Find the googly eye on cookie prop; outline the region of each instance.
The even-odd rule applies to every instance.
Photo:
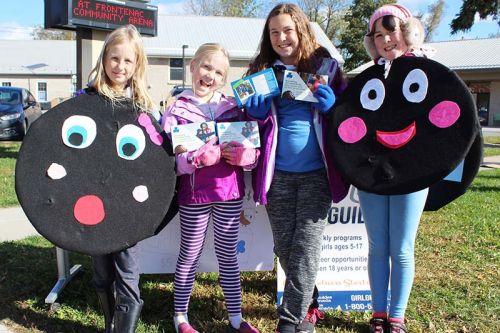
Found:
[[[80,96],[62,103],[51,109],[34,122],[23,141],[16,166],[16,192],[21,205],[28,218],[39,233],[61,248],[86,254],[96,255],[114,252],[130,246],[154,234],[160,226],[164,226],[173,215],[169,208],[175,206],[174,197],[176,178],[174,167],[174,157],[168,154],[172,151],[169,141],[153,118],[148,114],[137,110],[129,101],[118,101],[113,104],[104,97],[96,94]]]
[[[373,65],[351,80],[346,91],[340,97],[332,118],[332,130],[329,135],[329,143],[335,163],[344,177],[358,189],[376,194],[393,195],[409,193],[430,187],[440,182],[464,161],[467,166],[458,171],[458,187],[434,187],[436,191],[451,191],[440,204],[439,194],[430,196],[438,198],[433,204],[434,208],[445,204],[464,192],[477,172],[482,150],[482,141],[473,99],[466,86],[455,73],[440,63],[421,57],[404,56],[394,59],[387,74],[384,65]]]

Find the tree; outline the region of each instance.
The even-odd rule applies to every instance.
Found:
[[[308,17],[311,22],[318,22],[319,19],[320,21],[320,14],[321,8],[323,5],[324,0],[299,0],[298,3],[299,6],[304,12]]]
[[[41,26],[42,25],[39,25],[35,26],[32,33],[31,34],[34,40],[75,40],[75,32],[66,30],[52,29],[46,29]]]
[[[262,0],[187,0],[184,7],[187,12],[197,15],[212,16],[246,17],[258,17],[264,15],[263,9],[268,7],[264,6]]]
[[[308,17],[311,22],[317,22],[324,31],[330,40],[335,44],[339,44],[339,37],[347,25],[347,21],[344,21],[344,17],[347,7],[347,0],[302,0],[297,3]]]
[[[432,40],[432,37],[435,32],[441,21],[445,4],[445,0],[437,0],[435,3],[428,6],[428,15],[421,15],[421,20],[424,27],[425,32],[424,41],[428,42]]]
[[[485,19],[489,16],[492,16],[493,19],[497,21],[498,25],[500,26],[499,14],[498,5],[498,0],[463,0],[462,6],[459,12],[456,16],[452,21],[450,25],[451,29],[451,33],[454,34],[460,31],[469,31],[474,23],[476,13],[479,14],[479,19]]]
[[[394,3],[394,0],[354,0],[347,13],[344,18],[348,25],[340,37],[340,42],[339,47],[343,56],[345,61],[344,68],[347,71],[351,70],[370,60],[370,59],[364,48],[363,43],[364,38],[367,33],[369,19],[374,10],[385,4]]]

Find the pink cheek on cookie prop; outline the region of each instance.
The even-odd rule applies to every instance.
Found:
[[[431,123],[440,128],[446,128],[451,126],[457,121],[460,116],[460,107],[456,103],[449,101],[442,101],[433,107],[429,113],[429,119]]]
[[[366,125],[362,119],[358,117],[350,117],[341,123],[338,129],[338,134],[341,139],[345,142],[350,144],[358,142],[360,140],[366,135],[367,131]]]

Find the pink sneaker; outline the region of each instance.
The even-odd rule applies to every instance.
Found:
[[[297,327],[296,332],[305,333],[314,333],[315,331],[316,321],[324,319],[324,313],[322,312],[317,308],[310,308],[307,313],[305,318],[303,320]]]
[[[200,333],[194,329],[189,323],[184,322],[184,323],[179,324],[177,330],[178,333]]]

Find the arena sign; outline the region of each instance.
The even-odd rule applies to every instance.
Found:
[[[78,27],[85,27],[93,29],[106,30],[113,30],[120,26],[128,24],[133,24],[142,35],[157,36],[157,7],[142,3],[132,1],[112,0],[69,0],[65,1],[55,0],[45,0],[45,28],[53,28],[74,30]]]

